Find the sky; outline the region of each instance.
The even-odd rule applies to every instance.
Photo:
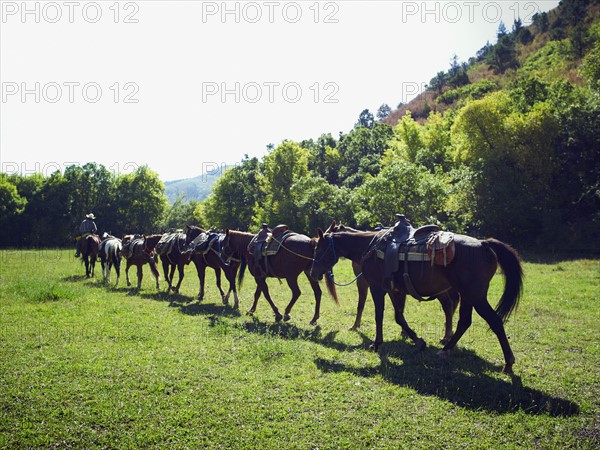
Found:
[[[29,2],[1,0],[0,31],[0,172],[28,174],[35,172],[49,175],[70,165],[97,162],[117,174],[129,173],[145,163],[165,181],[194,177],[240,161],[245,155],[261,157],[267,153],[267,145],[319,137],[323,133],[349,132],[365,107],[375,113],[384,102],[394,107],[415,97],[439,70],[448,70],[453,54],[463,63],[488,42],[495,43],[500,20],[510,29],[517,16],[527,25],[536,13],[556,8],[558,1],[262,1],[251,2],[195,1],[81,1]]]

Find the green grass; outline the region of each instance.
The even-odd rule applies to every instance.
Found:
[[[207,273],[207,299],[197,303],[198,280],[193,266],[188,266],[180,296],[156,292],[147,266],[141,291],[127,289],[123,277],[118,288],[105,286],[97,279],[85,280],[83,267],[66,251],[0,251],[0,448],[495,448],[597,448],[600,444],[600,260],[526,263],[526,290],[519,309],[506,326],[516,359],[514,380],[500,372],[503,362],[499,343],[478,315],[456,351],[446,362],[436,357],[444,320],[439,304],[407,301],[407,320],[430,345],[421,353],[401,337],[388,302],[384,327],[385,343],[377,354],[366,349],[374,336],[373,307],[369,299],[360,332],[347,331],[355,316],[356,287],[339,288],[341,308],[324,295],[319,327],[310,327],[314,304],[307,281],[301,281],[302,294],[288,323],[276,324],[267,302],[261,299],[255,318],[242,314],[250,305],[255,281],[248,277],[241,289],[241,314],[220,303],[212,272]],[[286,284],[270,280],[271,292],[281,311],[291,296]],[[336,281],[353,279],[347,260],[336,266]],[[493,305],[500,298],[502,275],[496,275],[489,294]]]

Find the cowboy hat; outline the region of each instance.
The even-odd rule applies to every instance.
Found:
[[[89,219],[94,220],[95,218],[94,214],[92,213],[90,213],[86,215],[86,218]]]

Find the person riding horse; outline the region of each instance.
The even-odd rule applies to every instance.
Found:
[[[97,233],[97,227],[94,221],[95,217],[93,213],[90,213],[85,216],[86,217],[81,223],[79,227],[79,234],[75,237],[76,241],[76,250],[75,257],[79,257],[81,253],[81,244],[83,239],[89,235]]]

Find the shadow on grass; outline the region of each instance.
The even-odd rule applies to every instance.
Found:
[[[70,282],[80,282],[88,279],[84,274],[80,275],[72,275],[66,276],[61,278],[61,281]]]
[[[422,351],[417,351],[412,343],[401,341],[391,341],[382,345],[379,350],[380,362],[379,366],[360,367],[351,367],[337,361],[330,361],[320,358],[314,360],[317,367],[324,372],[349,373],[363,377],[380,376],[392,384],[411,388],[422,395],[436,396],[463,408],[501,413],[512,413],[520,410],[528,414],[537,415],[546,414],[553,417],[579,415],[580,407],[574,402],[523,386],[520,377],[512,375],[511,380],[499,379],[487,373],[492,372],[499,372],[502,367],[484,360],[471,351],[464,349],[457,349],[451,353],[447,360],[437,356],[437,348],[429,347]]]

